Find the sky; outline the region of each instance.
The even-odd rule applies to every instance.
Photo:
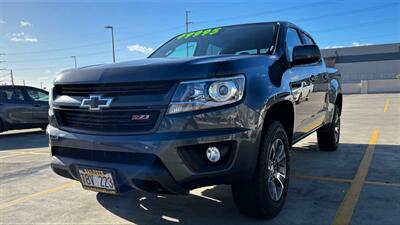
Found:
[[[10,85],[9,69],[13,70],[15,84],[23,84],[24,80],[26,85],[49,88],[58,72],[74,67],[74,59],[70,56],[76,56],[78,66],[108,63],[112,63],[111,38],[111,31],[103,26],[113,25],[115,34],[116,61],[121,62],[146,57],[159,46],[174,36],[185,32],[185,11],[189,10],[190,30],[194,30],[225,25],[282,20],[293,22],[311,34],[321,48],[327,48],[392,43],[400,43],[400,2],[392,0],[366,0],[362,1],[344,0],[315,0],[237,1],[131,1],[21,1],[17,0],[9,1],[0,0],[0,84],[6,82]]]

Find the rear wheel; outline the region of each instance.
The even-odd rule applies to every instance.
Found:
[[[319,130],[317,131],[317,135],[318,143],[320,150],[325,151],[334,151],[338,148],[340,137],[340,114],[339,107],[335,104],[334,115],[332,121],[328,124],[323,127]]]
[[[232,191],[235,203],[239,210],[246,215],[265,218],[273,218],[279,213],[283,206],[286,198],[289,181],[289,143],[287,135],[283,126],[280,122],[274,121],[268,125],[261,145],[260,154],[256,170],[252,178],[247,182],[236,183],[232,185]]]

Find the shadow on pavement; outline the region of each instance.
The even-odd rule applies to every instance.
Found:
[[[153,194],[145,193],[138,191],[132,191],[121,196],[112,196],[105,194],[98,194],[97,199],[102,206],[114,214],[138,225],[151,224],[172,224],[176,223],[185,224],[241,224],[245,223],[250,224],[256,224],[263,221],[241,215],[235,207],[231,195],[230,187],[222,185],[213,187],[203,192],[202,195],[214,198],[217,195],[220,202],[215,201],[200,197],[195,195],[181,196],[166,195],[160,196]]]
[[[0,151],[7,150],[18,150],[22,149],[39,148],[47,147],[49,146],[48,141],[48,139],[45,133],[45,131],[37,130],[33,130],[35,131],[20,132],[16,133],[6,133],[0,134]]]
[[[116,196],[97,193],[97,201],[106,209],[112,213],[126,220],[139,225],[150,224],[172,224],[176,223],[185,224],[294,224],[330,224],[350,184],[343,182],[337,182],[308,179],[292,176],[290,184],[287,201],[282,211],[276,218],[269,220],[256,219],[242,215],[235,207],[229,186],[225,185],[211,187],[203,191],[201,195],[205,197],[195,195],[183,196],[175,196],[171,195],[161,196],[135,191]],[[300,147],[294,147],[291,154],[292,166],[291,173],[313,176],[353,179],[368,145],[364,144],[341,144],[339,149],[334,152],[325,152],[319,151],[315,143],[310,142]],[[400,165],[394,161],[400,160],[399,145],[376,145],[374,156],[369,169],[367,180],[383,182],[387,181],[400,183],[400,177],[393,179],[393,174],[399,173]],[[400,219],[399,215],[395,215],[392,210],[388,209],[388,216]],[[381,165],[384,161],[388,162],[383,170]],[[398,191],[393,188],[389,191]],[[365,223],[371,222],[361,220]],[[383,221],[372,221],[378,223]]]

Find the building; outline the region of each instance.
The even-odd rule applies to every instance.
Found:
[[[392,44],[372,45],[364,46],[339,48],[325,49],[322,50],[322,54],[325,60],[328,65],[333,65],[340,70],[344,84],[343,88],[346,93],[365,93],[388,92],[400,92],[400,43],[394,43]]]

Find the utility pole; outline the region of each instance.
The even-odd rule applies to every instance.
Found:
[[[190,32],[189,31],[189,25],[193,23],[189,21],[189,13],[191,13],[191,11],[186,10],[185,12],[186,18],[185,25],[186,29],[186,33]],[[189,57],[189,45],[187,41],[186,46],[187,57],[188,55]]]
[[[186,29],[186,33],[190,32],[189,31],[189,25],[193,22],[189,22],[189,13],[190,13],[192,12],[187,10],[185,11],[186,17],[186,23],[185,21]]]
[[[74,59],[75,67],[76,69],[77,67],[77,65],[76,56],[72,56],[70,57]]]
[[[114,33],[113,26],[104,26],[105,29],[111,29],[112,41],[112,49],[113,59],[113,63],[115,63],[115,50],[114,37]]]
[[[23,81],[23,85],[26,86],[25,81],[24,79]]]
[[[43,82],[40,82],[40,88],[43,89]]]
[[[14,70],[10,69],[11,81],[13,86],[14,86],[14,82],[13,71]]]

